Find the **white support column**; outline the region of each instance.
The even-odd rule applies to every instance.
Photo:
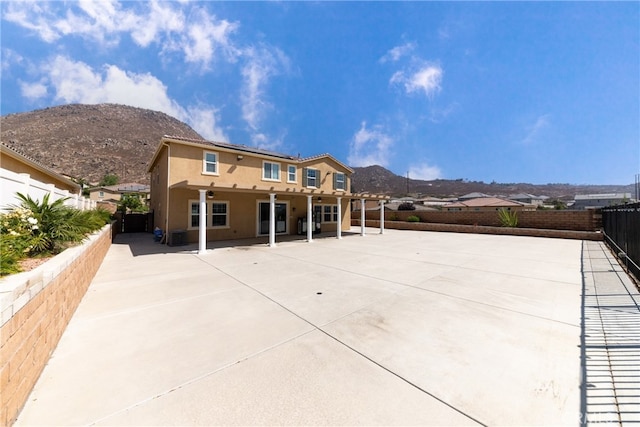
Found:
[[[342,239],[342,229],[341,231],[342,224],[341,201],[341,197],[337,197],[337,239]]]
[[[366,218],[365,211],[365,203],[366,203],[365,199],[361,199],[361,236],[365,236],[365,222]]]
[[[384,200],[381,200],[380,203],[380,234],[384,234],[384,220],[385,222],[384,213]]]
[[[269,247],[276,247],[275,236],[275,232],[276,228],[275,226],[276,222],[275,213],[275,204],[276,194],[272,193],[269,194],[270,200],[270,209],[269,232]]]
[[[206,205],[206,190],[200,189],[199,192],[199,245],[198,254],[202,254],[206,253],[206,222],[207,218]]]
[[[313,231],[312,225],[314,228],[313,219],[313,214],[312,195],[308,195],[307,198],[307,239],[308,243],[313,241],[312,235]]]

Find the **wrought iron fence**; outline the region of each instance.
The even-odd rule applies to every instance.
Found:
[[[607,243],[618,256],[629,271],[634,275],[636,279],[640,280],[640,203],[606,207],[602,209],[602,215],[603,229]]]

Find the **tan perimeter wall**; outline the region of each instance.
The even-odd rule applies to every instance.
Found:
[[[518,219],[518,228],[548,229],[555,230],[589,231],[591,232],[599,230],[601,226],[601,214],[593,210],[574,211],[568,210],[537,210],[535,211],[522,211],[517,213]],[[389,221],[406,221],[407,217],[414,215],[419,217],[421,223],[430,223],[485,226],[501,227],[497,211],[490,212],[474,211],[469,212],[461,211],[456,212],[436,211],[399,211],[395,212],[385,211],[385,224]],[[366,220],[380,220],[379,210],[366,212]],[[352,219],[360,219],[360,211],[355,211],[350,214]]]
[[[0,329],[0,425],[9,426],[14,422],[57,344],[71,318],[103,260],[111,244],[111,226],[106,226],[99,233],[90,237],[89,241],[80,246],[69,249],[34,270],[5,278],[0,281],[0,293],[2,313],[2,325]]]

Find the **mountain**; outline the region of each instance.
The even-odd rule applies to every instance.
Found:
[[[72,104],[0,117],[0,140],[5,144],[62,174],[96,183],[106,174],[116,174],[122,183],[129,182],[149,183],[146,168],[163,134],[196,139],[204,139],[188,125],[161,112],[113,104],[84,105]],[[395,196],[418,194],[425,196],[452,197],[474,192],[480,192],[492,195],[508,195],[516,193],[527,193],[571,200],[575,194],[634,192],[634,186],[548,184],[544,185],[483,183],[460,180],[438,180],[428,181],[409,179],[397,175],[381,166],[355,167],[352,179],[352,188],[354,192],[382,193]]]
[[[576,194],[628,193],[635,194],[635,188],[634,184],[626,185],[577,185],[557,183],[540,185],[524,183],[485,183],[480,181],[452,180],[444,180],[440,179],[427,181],[410,179],[397,175],[381,166],[355,167],[352,179],[352,191],[382,193],[396,196],[413,195],[440,197],[454,197],[474,192],[484,193],[489,195],[506,196],[519,193],[525,193],[565,200],[572,200]]]
[[[162,136],[166,134],[196,139],[204,139],[188,125],[161,112],[113,104],[83,105],[73,104],[48,108],[30,112],[7,115],[0,118],[0,140],[6,145],[59,173],[97,183],[106,174],[116,174],[122,183],[127,182],[149,183],[149,179],[146,173],[146,166],[153,155]]]

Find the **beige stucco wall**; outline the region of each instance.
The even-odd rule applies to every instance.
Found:
[[[287,207],[287,234],[298,234],[298,218],[307,217],[307,196],[313,196],[313,205],[337,205],[337,197],[342,197],[342,230],[349,230],[351,221],[349,191],[337,191],[333,189],[333,172],[345,173],[348,190],[350,170],[330,157],[322,156],[301,162],[297,159],[283,159],[265,156],[259,154],[233,151],[223,147],[209,147],[197,144],[166,141],[166,145],[161,146],[149,168],[151,184],[150,208],[154,211],[154,224],[170,235],[176,231],[186,231],[188,243],[198,242],[198,228],[190,226],[190,201],[199,202],[199,190],[213,191],[213,198],[208,197],[207,201],[228,201],[227,227],[221,228],[207,228],[207,241],[252,238],[258,236],[258,202],[268,202],[270,193],[277,193],[277,203],[285,203]],[[320,170],[320,188],[304,188],[302,173],[305,166]],[[218,157],[218,174],[203,173],[204,152],[215,152]],[[264,161],[280,164],[280,181],[262,179]],[[322,232],[336,232],[338,224],[322,222]],[[288,165],[296,166],[296,182],[288,182]],[[171,188],[167,199],[167,187]]]
[[[90,200],[100,201],[107,200],[113,200],[115,201],[120,200],[121,196],[119,192],[113,192],[108,190],[94,190],[90,191]],[[101,197],[100,194],[100,191],[101,191],[105,194]]]
[[[30,175],[30,178],[47,184],[52,184],[57,188],[68,191],[73,194],[79,193],[80,188],[76,185],[72,185],[67,181],[55,176],[55,175],[46,173],[39,169],[19,159],[14,157],[7,151],[2,151],[0,159],[0,164],[3,169],[6,169],[16,173],[25,173]]]
[[[212,199],[208,198],[207,201],[228,202],[228,228],[207,228],[207,241],[226,240],[257,237],[259,228],[258,219],[258,202],[269,203],[269,198],[268,194],[220,191],[215,191]],[[171,192],[171,205],[170,222],[167,228],[169,232],[183,230],[187,231],[187,241],[193,243],[198,241],[198,229],[190,227],[190,201],[199,201],[199,194],[198,190],[176,189]],[[297,234],[297,224],[298,218],[307,218],[307,196],[293,195],[278,195],[276,202],[287,204],[287,234],[292,235]],[[350,211],[348,199],[343,198],[341,203],[342,211],[342,230],[349,230],[351,222]],[[336,205],[338,200],[334,197],[323,196],[320,203],[315,196],[312,203],[322,205]],[[328,223],[322,222],[322,232],[337,232],[337,223]]]
[[[150,209],[154,215],[154,225],[164,230],[168,230],[167,217],[167,211],[168,199],[167,201],[168,169],[167,165],[168,157],[168,147],[163,147],[151,169],[150,203]]]
[[[313,192],[333,193],[332,172],[342,172],[347,174],[347,190],[349,186],[349,172],[331,159],[324,158],[300,164],[296,161],[289,161],[282,159],[265,158],[247,154],[242,154],[243,158],[239,161],[237,152],[227,152],[213,147],[212,148],[179,144],[171,144],[171,185],[187,182],[192,185],[200,185],[214,188],[236,186],[240,188],[249,188],[266,191],[299,191],[303,189],[302,182],[303,167],[310,167],[320,170],[321,178],[321,186]],[[211,174],[203,173],[203,156],[206,151],[218,153],[218,174]],[[280,181],[266,180],[262,178],[263,165],[265,161],[280,163]],[[287,183],[287,169],[289,165],[295,165],[297,169],[296,183]],[[348,191],[335,193],[348,194]]]

